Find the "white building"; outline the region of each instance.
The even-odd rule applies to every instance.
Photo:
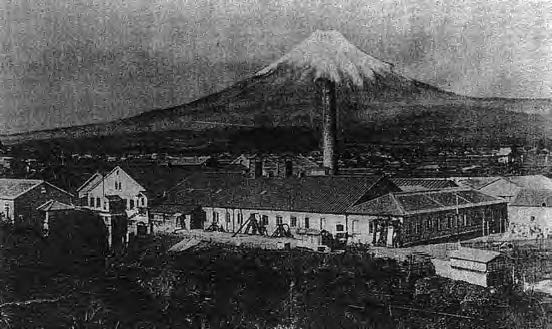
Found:
[[[243,232],[244,226],[250,218],[254,218],[265,228],[268,235],[272,235],[280,224],[285,224],[296,238],[309,239],[313,236],[320,236],[321,231],[326,231],[335,236],[350,236],[353,242],[369,243],[373,240],[368,229],[369,223],[373,216],[352,215],[347,212],[350,207],[381,195],[400,190],[386,177],[348,177],[344,176],[269,178],[263,177],[249,178],[238,175],[198,175],[185,180],[169,193],[167,205],[199,205],[204,213],[204,229],[212,228],[221,229],[227,232]],[[170,222],[178,220],[175,218],[170,218]]]
[[[109,172],[104,174],[100,173],[94,174],[82,185],[77,190],[81,206],[97,211],[107,216],[110,211],[110,200],[116,200],[112,197],[116,196],[120,198],[125,206],[127,215],[129,219],[129,228],[131,232],[136,232],[138,225],[150,225],[148,208],[158,200],[164,197],[167,190],[176,184],[189,174],[189,171],[179,169],[170,167],[148,166],[125,167],[117,166]]]
[[[512,277],[511,268],[503,254],[499,252],[479,249],[460,247],[459,249],[451,252],[449,261],[433,260],[436,270],[436,274],[455,280],[464,281],[476,285],[487,287],[493,286],[496,287],[512,282]]]

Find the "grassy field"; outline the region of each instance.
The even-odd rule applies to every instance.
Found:
[[[50,241],[38,239],[31,234],[15,233],[3,230],[0,260],[0,327],[13,328],[516,328],[546,328],[551,325],[552,315],[541,305],[542,297],[509,290],[492,292],[485,289],[428,275],[415,277],[402,272],[397,262],[372,258],[363,250],[352,250],[339,255],[292,251],[267,251],[215,245],[201,245],[180,254],[169,254],[165,251],[178,240],[173,237],[160,237],[135,243],[126,253],[104,260],[101,253],[78,253],[83,244],[72,234],[71,244]]]

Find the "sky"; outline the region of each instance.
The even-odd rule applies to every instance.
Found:
[[[6,134],[107,121],[135,115],[149,110],[183,104],[222,89],[254,73],[277,59],[318,29],[335,29],[368,54],[392,63],[408,76],[460,94],[475,96],[552,98],[552,1],[476,0],[401,0],[397,1],[353,0],[217,0],[2,0],[0,4],[0,134]]]

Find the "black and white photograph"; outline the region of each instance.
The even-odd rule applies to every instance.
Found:
[[[13,329],[223,329],[548,329],[552,328],[552,0],[0,0],[0,328]]]

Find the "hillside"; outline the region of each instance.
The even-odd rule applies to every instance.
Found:
[[[374,58],[350,43],[337,31],[317,31],[279,59],[251,76],[217,93],[205,97],[188,104],[166,109],[158,109],[133,117],[107,123],[65,128],[6,136],[2,138],[7,144],[31,140],[61,138],[71,140],[77,138],[92,138],[97,136],[146,134],[167,131],[205,132],[229,127],[248,130],[263,127],[299,127],[312,130],[315,135],[318,130],[320,115],[315,79],[323,77],[336,82],[338,92],[339,124],[347,139],[374,139],[416,142],[439,140],[446,138],[480,142],[492,140],[506,141],[541,138],[549,129],[552,117],[552,100],[540,99],[526,99],[472,98],[448,92],[408,77],[398,72],[392,64]]]

